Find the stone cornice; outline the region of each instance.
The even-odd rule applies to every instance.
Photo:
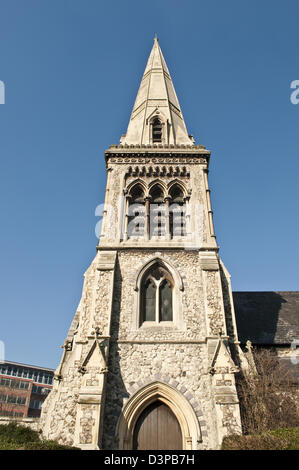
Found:
[[[105,152],[105,154],[120,154],[134,153],[151,154],[164,153],[175,154],[177,153],[182,154],[199,154],[210,155],[211,152],[202,145],[181,145],[167,144],[137,145],[133,145],[121,144],[119,145],[111,145]]]
[[[110,152],[110,150],[105,152],[106,167],[108,168],[108,163],[125,164],[135,164],[139,163],[146,164],[162,164],[166,165],[181,164],[199,164],[206,165],[207,169],[209,165],[210,152],[206,151],[206,152],[199,150],[184,151],[176,149],[176,151],[163,150],[159,149],[159,151],[152,149],[149,151],[136,150],[128,149],[128,151],[119,150]]]
[[[144,245],[129,245],[119,244],[106,246],[100,245],[96,246],[97,251],[104,251],[115,250],[119,251],[128,250],[145,251],[151,250],[158,251],[163,250],[174,251],[172,250],[179,251],[187,251],[198,252],[213,251],[218,253],[219,247],[212,246],[198,247],[175,245],[173,246],[164,244],[156,245],[149,245],[148,242],[145,242]]]
[[[135,339],[129,340],[131,339],[125,340],[119,339],[118,338],[117,343],[126,344],[206,344],[206,340],[186,339],[180,339],[168,340],[158,339],[154,340],[140,339]]]

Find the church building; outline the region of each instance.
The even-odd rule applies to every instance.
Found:
[[[121,138],[119,145],[112,145],[105,152],[107,180],[101,233],[96,255],[85,275],[82,296],[63,347],[62,359],[55,372],[53,389],[42,407],[41,426],[44,437],[85,449],[135,449],[196,450],[220,448],[224,436],[241,432],[240,411],[234,376],[246,362],[238,338],[230,276],[219,256],[214,230],[208,178],[210,151],[202,145],[197,145],[188,133],[170,74],[156,37],[139,88],[126,133]]]

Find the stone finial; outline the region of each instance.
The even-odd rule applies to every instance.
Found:
[[[78,368],[78,372],[83,375],[86,373],[86,367],[82,366],[79,366]]]
[[[62,348],[66,349],[64,350],[67,351],[71,351],[72,349],[72,344],[73,342],[69,340],[66,339],[61,347]]]
[[[91,335],[95,337],[97,340],[101,335],[102,337],[102,332],[100,328],[97,326],[93,325],[92,328]]]

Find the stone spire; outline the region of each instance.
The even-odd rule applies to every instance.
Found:
[[[154,121],[158,118],[162,127],[162,137],[160,143],[164,144],[185,145],[194,145],[193,138],[189,136],[186,127],[179,103],[176,94],[166,63],[159,45],[157,37],[155,37],[154,42],[141,82],[130,119],[126,135],[122,136],[120,143],[131,145],[149,145],[153,144],[153,133],[152,128]]]

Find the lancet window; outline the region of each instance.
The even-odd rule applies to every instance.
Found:
[[[173,319],[173,290],[174,284],[173,279],[168,270],[158,263],[157,263],[146,272],[141,283],[141,300],[140,304],[141,308],[140,317],[140,323],[147,322],[153,322],[157,323],[166,322],[171,322]]]
[[[176,237],[182,237],[186,236],[186,205],[184,195],[182,190],[180,186],[177,184],[170,189],[170,209],[169,214],[170,226],[170,230],[171,238]]]
[[[144,191],[141,185],[137,183],[132,189],[129,196],[128,212],[128,216],[127,229],[128,238],[137,237],[143,237],[145,232],[145,202]]]
[[[161,143],[162,141],[162,125],[161,121],[157,118],[155,118],[152,125],[152,139],[153,143]]]

